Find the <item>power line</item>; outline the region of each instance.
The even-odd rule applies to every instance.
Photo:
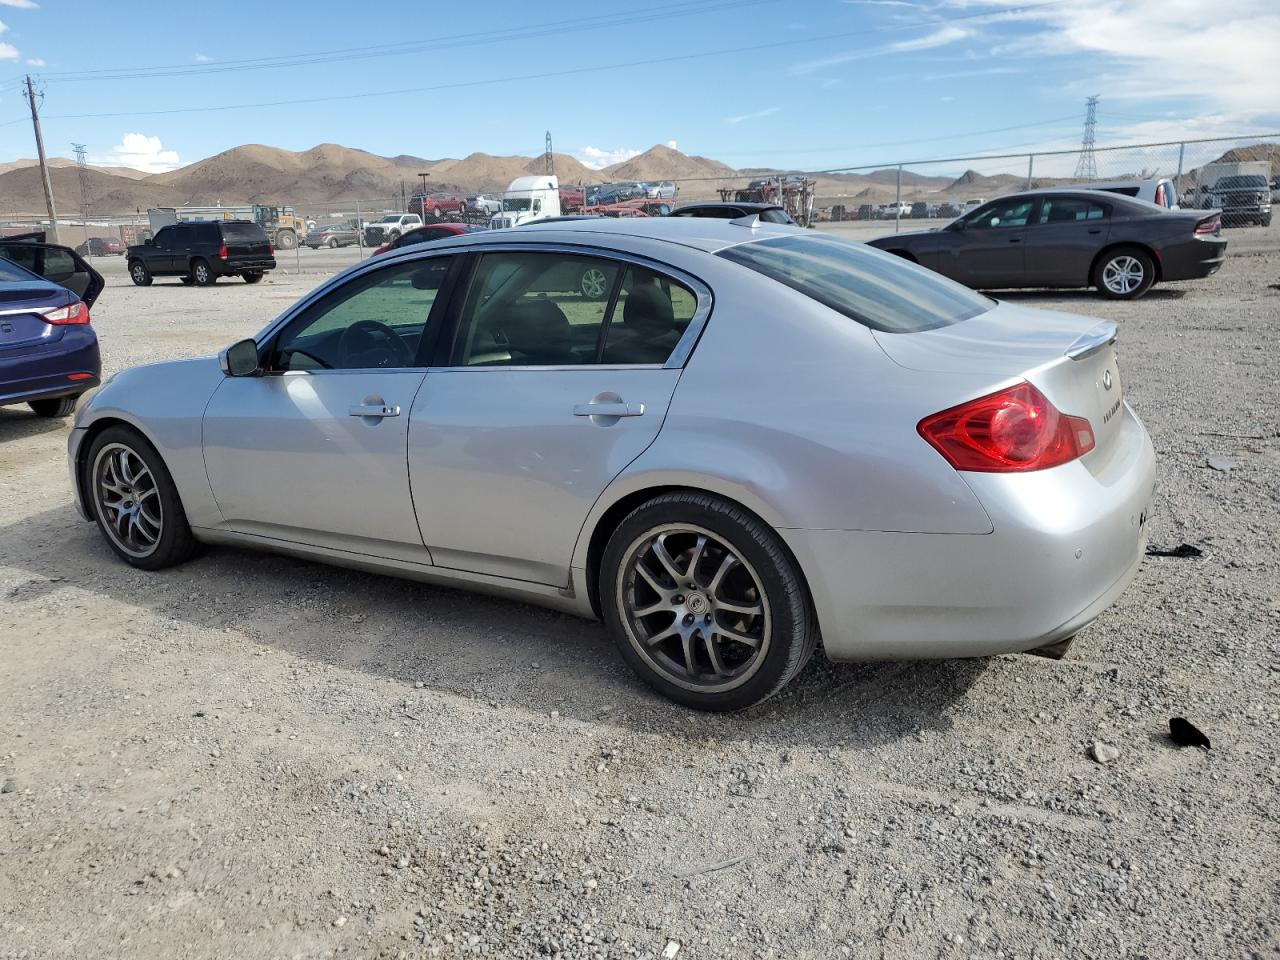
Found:
[[[369,92],[249,103],[178,107],[162,109],[81,114],[50,115],[48,119],[91,119],[169,115],[181,113],[255,109],[284,106],[295,106],[369,99],[573,76],[644,66],[653,66],[706,58],[777,49],[863,36],[872,31],[866,28],[816,37],[800,38],[652,58],[502,77],[457,81],[446,83]],[[1063,4],[1069,0],[1050,0],[1046,3],[1017,6],[960,15],[949,20],[956,21],[996,16]],[[918,26],[888,26],[884,30],[918,29]]]
[[[780,0],[718,0],[709,4],[704,0],[682,0],[676,3],[630,11],[624,14],[605,14],[552,21],[530,25],[470,32],[423,40],[336,49],[306,54],[240,59],[204,64],[172,64],[143,67],[133,66],[42,74],[47,82],[68,82],[128,79],[147,77],[196,75],[291,67],[411,54],[449,48],[487,45],[512,39],[523,40],[572,32],[582,32],[655,20],[689,16],[776,2]]]

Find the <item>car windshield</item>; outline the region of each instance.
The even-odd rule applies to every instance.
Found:
[[[944,327],[984,313],[992,308],[995,302],[937,274],[890,255],[873,251],[864,245],[827,237],[789,236],[739,244],[720,252],[719,256],[763,274],[874,330],[895,333],[909,333]]]
[[[504,198],[502,202],[502,209],[505,211],[526,211],[530,209],[531,205],[531,198]]]
[[[401,215],[387,215],[376,222],[383,223],[398,223],[401,219]]]
[[[1261,188],[1266,188],[1266,178],[1260,175],[1234,175],[1221,178],[1214,187],[1218,189]]]

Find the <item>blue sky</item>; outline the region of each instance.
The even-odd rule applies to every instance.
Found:
[[[538,5],[510,0],[474,0],[470,3],[227,2],[214,13],[208,5],[86,0],[0,0],[0,162],[34,154],[19,81],[29,71],[45,89],[44,124],[48,152],[69,157],[71,140],[86,143],[91,160],[162,170],[251,141],[296,150],[331,141],[387,155],[462,156],[471,152],[537,154],[550,128],[557,148],[598,166],[663,142],[737,166],[780,165],[808,169],[1078,143],[1085,95],[1103,93],[1098,142],[1128,142],[1280,129],[1280,4],[1267,0],[1213,4],[1199,0],[1031,0],[1023,5],[987,0],[578,0]],[[246,105],[308,99],[320,102],[267,106]]]

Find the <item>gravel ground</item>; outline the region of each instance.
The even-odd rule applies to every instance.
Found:
[[[1202,559],[1150,558],[1125,596],[1058,662],[1032,657],[836,666],[819,657],[783,695],[740,716],[698,716],[658,699],[623,668],[600,627],[531,607],[287,559],[220,549],[164,575],[131,571],[71,509],[64,457],[65,427],[10,407],[0,418],[0,958],[172,957],[955,958],[1274,958],[1280,955],[1280,701],[1280,584],[1275,546],[1280,540],[1279,229],[1232,232],[1263,253],[1232,258],[1218,276],[1117,305],[1084,293],[1016,295],[1020,303],[1117,318],[1127,395],[1151,430],[1162,461],[1152,542],[1201,547]],[[136,363],[210,351],[257,330],[317,279],[278,271],[263,285],[129,287],[119,262],[109,262],[110,285],[94,313],[108,373]],[[1212,751],[1175,748],[1165,733],[1171,716],[1188,716],[1213,739]],[[1230,457],[1232,470],[1210,469],[1209,455]]]

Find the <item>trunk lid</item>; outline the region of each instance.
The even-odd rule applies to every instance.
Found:
[[[1034,384],[1062,414],[1088,418],[1094,432],[1096,448],[1086,459],[1107,449],[1120,428],[1123,394],[1114,345],[1117,328],[1113,322],[1058,312],[1027,309],[1003,303],[985,314],[942,328],[906,334],[872,332],[879,346],[896,364],[913,370],[953,374],[977,374],[989,380],[991,392],[1020,378]],[[974,396],[990,391],[979,387]]]
[[[35,284],[0,288],[0,355],[25,351],[61,341],[65,327],[47,323],[40,313],[74,303],[76,298],[59,288]]]

